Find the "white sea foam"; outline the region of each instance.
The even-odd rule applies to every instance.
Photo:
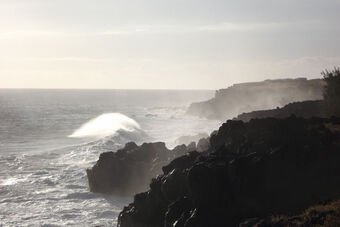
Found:
[[[9,178],[4,180],[0,182],[0,185],[5,186],[13,185],[27,180],[27,178],[19,178],[15,177],[11,177]]]
[[[19,94],[8,98],[11,108],[6,108],[7,101],[0,106],[10,114],[0,114],[0,118],[2,130],[8,129],[8,132],[0,133],[0,139],[2,143],[0,147],[0,226],[116,226],[118,214],[125,205],[130,203],[132,198],[93,193],[89,192],[86,169],[93,166],[102,152],[115,151],[123,146],[127,142],[133,141],[139,144],[144,142],[161,141],[166,142],[168,147],[176,146],[175,140],[184,134],[196,134],[202,131],[209,133],[219,125],[213,121],[186,116],[184,110],[173,107],[178,104],[177,92],[166,95],[166,99],[158,98],[163,92],[149,93],[132,92],[95,91],[88,92],[76,91],[54,91],[39,93],[31,92]],[[114,113],[115,111],[127,114],[138,120],[142,127],[134,120],[122,114]],[[50,95],[48,99],[41,99],[41,94]],[[169,107],[153,108],[165,104]],[[186,91],[182,97],[188,100]],[[197,96],[195,91],[195,99],[200,100]],[[131,99],[131,94],[135,94]]]
[[[68,137],[102,137],[111,135],[115,134],[118,130],[133,131],[137,129],[140,129],[140,125],[134,120],[130,118],[125,115],[118,113],[107,113],[99,116],[89,121],[83,125]]]

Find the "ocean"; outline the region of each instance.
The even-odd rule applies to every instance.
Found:
[[[0,226],[117,226],[117,216],[123,207],[133,200],[129,197],[122,197],[89,192],[85,169],[93,166],[101,153],[107,151],[114,151],[121,147],[127,142],[134,141],[138,144],[145,142],[164,141],[169,149],[176,146],[178,137],[203,133],[209,134],[214,130],[218,129],[220,122],[186,115],[186,109],[191,102],[206,100],[213,97],[215,91],[137,90],[60,90],[38,89],[0,89]]]

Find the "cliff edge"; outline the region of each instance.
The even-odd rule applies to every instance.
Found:
[[[316,203],[330,199],[340,199],[340,118],[326,119],[318,118],[306,119],[293,117],[282,119],[270,118],[251,120],[247,123],[240,121],[227,121],[210,138],[211,147],[205,152],[191,152],[175,159],[163,168],[163,174],[152,180],[149,191],[135,195],[133,203],[125,207],[118,217],[118,227],[164,227],[201,227],[212,226],[216,227],[237,226],[241,223],[252,218],[263,218],[275,214],[286,214],[297,213]]]
[[[321,79],[308,80],[305,78],[300,78],[296,79],[267,80],[260,82],[242,83],[234,85],[225,89],[216,90],[215,97],[209,100],[191,104],[187,111],[188,114],[211,119],[231,119],[242,113],[260,110],[265,110],[283,106],[289,103],[310,100],[321,100],[323,97],[323,89],[326,83]]]

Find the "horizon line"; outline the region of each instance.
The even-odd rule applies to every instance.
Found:
[[[17,90],[158,90],[179,91],[215,91],[229,87],[234,85],[248,83],[255,83],[268,81],[277,80],[292,80],[301,79],[312,80],[323,79],[322,77],[310,78],[302,76],[298,77],[291,77],[273,78],[243,82],[236,82],[229,84],[226,83],[225,86],[224,86],[217,88],[184,88],[180,89],[174,88],[52,88],[28,87],[0,87],[0,89]]]
[[[217,89],[193,89],[195,88],[187,89],[182,89],[170,88],[166,89],[148,88],[23,88],[17,87],[19,88],[13,87],[14,88],[10,87],[11,88],[0,87],[0,90],[142,90],[146,90],[173,91],[210,91],[219,90]]]

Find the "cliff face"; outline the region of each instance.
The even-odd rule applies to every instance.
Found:
[[[315,101],[309,101],[297,102],[288,104],[281,108],[266,110],[255,111],[247,113],[243,113],[239,115],[235,118],[232,120],[241,120],[247,122],[251,120],[252,119],[256,119],[272,117],[275,118],[286,118],[292,115],[294,115],[298,117],[308,118],[317,117],[329,117],[325,110],[324,105],[325,105],[323,101],[317,100]]]
[[[281,107],[289,103],[308,100],[320,100],[323,96],[324,81],[320,79],[308,80],[304,78],[298,79],[266,80],[267,81],[248,83],[236,84],[226,89],[217,90],[213,99],[207,101],[191,104],[187,112],[192,115],[214,119],[230,119],[242,113],[260,110],[272,109],[277,107]]]
[[[163,174],[152,180],[149,191],[135,195],[133,203],[123,209],[119,216],[118,227],[171,227],[236,226],[247,219],[256,217],[261,218],[275,214],[281,214],[299,212],[323,199],[340,199],[340,119],[325,119],[315,118],[307,120],[302,118],[291,117],[284,119],[276,119],[272,118],[252,120],[247,123],[240,121],[229,121],[221,126],[218,131],[210,136],[210,147],[207,151],[200,153],[194,151],[175,159],[163,168]]]

